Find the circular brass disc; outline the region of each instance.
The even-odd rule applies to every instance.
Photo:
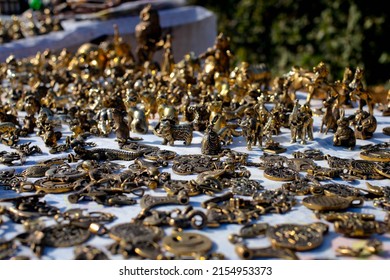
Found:
[[[177,233],[167,236],[163,238],[162,243],[165,249],[175,255],[180,256],[190,256],[196,254],[204,254],[208,253],[211,249],[213,244],[209,238],[204,235],[196,233],[186,232],[180,232],[182,233]]]
[[[268,179],[276,181],[292,181],[296,178],[296,174],[298,174],[293,170],[289,168],[283,167],[267,167],[264,171],[264,177],[266,177]]]
[[[388,148],[386,149],[382,149],[371,151],[363,151],[360,153],[360,157],[365,160],[369,161],[386,162],[390,162],[390,149]]]
[[[73,225],[67,224],[69,225],[57,225],[46,228],[43,230],[44,234],[43,243],[45,246],[54,247],[70,247],[81,244],[85,242],[89,239],[91,234],[88,229],[81,228]]]
[[[380,174],[385,177],[390,178],[390,162],[384,162],[382,163],[378,163],[375,168],[375,171],[379,173]]]
[[[116,225],[109,230],[109,236],[113,239],[117,241],[125,241],[131,243],[135,243],[145,241],[156,241],[160,240],[163,235],[163,230],[157,227],[153,226],[147,226],[137,223],[124,223]]]
[[[363,203],[363,198],[352,197],[346,198],[337,196],[315,195],[313,196],[305,197],[302,201],[303,205],[312,210],[325,211],[340,211],[348,208],[349,207],[360,207]],[[353,202],[358,201],[358,204]]]
[[[328,225],[321,223],[315,223],[308,225],[286,224],[273,226],[268,228],[267,233],[267,237],[271,239],[271,242],[273,246],[281,248],[286,248],[295,250],[300,251],[305,251],[310,250],[316,248],[322,244],[323,240],[323,233],[328,230]]]

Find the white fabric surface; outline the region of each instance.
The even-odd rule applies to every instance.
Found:
[[[290,144],[290,130],[282,129],[282,134],[274,138],[287,148],[287,152],[282,154],[292,158],[291,153],[298,150],[302,151],[311,148],[319,148],[326,154],[341,157],[359,159],[359,147],[366,144],[390,140],[388,136],[382,134],[382,128],[390,125],[390,118],[381,116],[380,112],[376,111],[378,126],[373,138],[369,140],[357,140],[357,146],[353,151],[333,146],[332,142],[333,132],[326,135],[319,133],[320,117],[314,117],[314,141],[309,141],[307,145]],[[119,223],[128,222],[140,212],[139,204],[121,207],[105,207],[92,202],[84,202],[77,204],[70,204],[67,199],[68,194],[49,194],[44,198],[50,203],[64,211],[71,208],[82,208],[91,211],[102,211],[109,212],[117,216],[116,220],[106,226],[109,228]],[[318,248],[311,251],[296,253],[302,259],[331,259],[338,258],[335,254],[335,249],[340,245],[357,246],[361,245],[366,241],[362,239],[344,238],[333,230],[333,224],[329,223],[329,233],[324,235],[324,243]],[[238,259],[233,246],[228,240],[229,233],[239,233],[240,225],[227,224],[217,228],[206,228],[200,232],[211,238],[214,244],[213,251],[223,253],[227,259]],[[303,197],[299,196],[297,205],[293,207],[292,211],[282,215],[276,214],[268,214],[261,217],[257,222],[266,222],[272,225],[283,223],[294,223],[303,224],[320,221],[314,215],[312,211],[303,206],[300,202]],[[179,154],[200,154],[200,145],[203,133],[194,132],[194,138],[191,146],[184,146],[181,141],[176,141],[174,146],[161,146],[161,138],[154,136],[150,129],[147,135],[138,135],[132,132],[132,136],[139,136],[144,139],[141,143],[156,145],[163,149],[173,150]],[[28,157],[25,166],[16,166],[17,171],[21,171],[27,167],[32,165],[37,161],[60,156],[49,154],[40,137],[22,138],[22,142],[29,141],[42,147],[43,155]],[[73,248],[46,248],[43,259],[73,259]],[[228,147],[238,151],[248,152],[251,161],[258,162],[262,151],[256,147],[251,151],[247,151],[243,137],[234,138],[234,144]],[[8,239],[23,231],[23,226],[6,221],[0,228],[0,237]],[[268,189],[274,189],[281,186],[281,182],[271,181],[263,177],[263,171],[256,168],[251,168],[251,179],[255,179]],[[350,208],[349,210],[364,213],[371,213],[376,215],[377,220],[383,221],[386,212],[373,206],[371,202],[365,201],[363,208]],[[100,237],[94,236],[87,243],[95,246],[107,252],[112,259],[122,259],[121,255],[111,256],[107,251],[106,246],[114,242],[107,236]],[[384,242],[384,253],[380,256],[375,256],[371,259],[390,259],[390,233],[373,236]],[[97,142],[97,147],[118,148],[115,136],[111,134],[110,138],[92,138],[87,140]],[[251,240],[247,243],[249,247],[264,247],[270,245],[268,239],[264,237]],[[210,196],[200,195],[190,198],[190,204],[196,208],[205,211],[199,204]],[[390,181],[386,180],[369,180],[374,185],[389,186]],[[8,197],[16,195],[11,191],[0,190],[0,197]],[[171,172],[173,179],[184,179],[195,178],[195,175],[187,176],[179,176]],[[159,189],[147,192],[152,195],[165,195],[165,191]],[[366,188],[365,181],[353,182],[354,187]],[[184,208],[184,206],[166,206],[157,209],[165,209]],[[35,258],[27,247],[21,253]],[[69,135],[68,127],[63,125],[63,136]],[[8,146],[0,145],[0,150],[10,150]],[[171,233],[171,228],[165,228],[165,234]],[[117,162],[128,166],[133,162]],[[319,161],[318,164],[327,166],[326,161]],[[346,115],[353,114],[354,110],[347,110]],[[163,169],[163,171],[171,171],[171,163],[168,168]],[[0,171],[8,167],[0,164]],[[314,100],[313,105],[318,107],[318,101]],[[151,121],[151,126],[155,125],[157,121]],[[344,183],[341,179],[335,182]],[[195,231],[190,228],[185,231]]]

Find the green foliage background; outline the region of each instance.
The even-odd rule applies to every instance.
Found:
[[[384,6],[386,2],[377,0],[233,0],[216,0],[212,1],[200,0],[189,0],[190,4],[201,5],[215,12],[218,18],[219,31],[225,33],[231,38],[232,50],[237,61],[260,62],[266,62],[270,67],[273,73],[277,75],[285,73],[294,65],[301,66],[310,69],[321,61],[325,62],[329,67],[333,79],[341,79],[345,67],[349,66],[353,68],[360,66],[365,69],[365,77],[367,84],[385,83],[390,79],[390,39],[389,12]]]

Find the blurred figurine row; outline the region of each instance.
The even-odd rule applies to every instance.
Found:
[[[155,135],[163,138],[162,144],[174,145],[175,141],[184,141],[185,146],[191,144],[194,130],[203,132],[202,153],[209,155],[217,155],[223,152],[223,146],[233,143],[235,137],[243,135],[248,151],[257,146],[269,152],[279,153],[285,150],[272,137],[281,133],[281,128],[291,129],[291,143],[313,141],[313,117],[317,112],[313,112],[310,102],[313,97],[323,99],[321,132],[334,131],[333,145],[352,148],[356,145],[356,139],[367,139],[373,136],[377,125],[373,109],[378,103],[384,115],[389,115],[390,91],[373,91],[364,86],[364,70],[358,67],[354,72],[347,67],[342,81],[332,82],[328,79],[329,71],[325,63],[321,62],[310,71],[294,66],[290,72],[271,81],[270,71],[265,64],[251,64],[244,62],[232,68],[233,53],[230,48],[230,39],[223,34],[217,36],[214,46],[198,56],[191,52],[176,64],[173,54],[173,34],[165,34],[160,26],[158,13],[148,4],[140,13],[140,21],[135,30],[137,44],[135,56],[130,44],[125,42],[119,33],[119,26],[114,26],[114,39],[97,45],[89,43],[82,45],[74,55],[64,49],[59,55],[47,50],[31,58],[19,59],[11,56],[1,65],[0,76],[5,86],[1,89],[9,103],[1,105],[0,116],[3,143],[16,144],[19,136],[25,137],[35,131],[54,152],[62,136],[58,128],[63,123],[67,123],[72,131],[71,139],[93,135],[106,137],[115,132],[119,147],[143,139],[130,137],[130,133],[148,134],[150,119],[159,119],[158,123],[151,129]],[[344,109],[358,100],[359,104],[356,114],[345,116]],[[308,92],[306,102],[300,105],[296,97],[296,91]],[[162,51],[163,63],[154,62],[154,55],[158,49]],[[18,121],[18,110],[25,112],[22,126]]]
[[[52,32],[63,30],[60,22],[58,18],[54,17],[50,9],[45,9],[41,12],[34,12],[29,11],[24,13],[23,16],[12,16],[10,20],[0,20],[0,44],[6,43],[25,38],[32,37],[45,34]]]

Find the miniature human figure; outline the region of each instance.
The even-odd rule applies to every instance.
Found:
[[[136,25],[135,30],[136,39],[138,44],[136,51],[139,65],[143,65],[147,61],[152,61],[154,53],[163,46],[163,42],[161,41],[162,31],[160,24],[159,17],[157,10],[153,9],[151,5],[149,4],[142,9],[140,13],[140,18],[141,22]]]
[[[174,59],[172,48],[172,38],[170,34],[169,33],[166,37],[164,47],[163,45],[164,50],[163,59],[161,70],[161,72],[167,75],[169,75],[174,69],[175,62]]]
[[[302,133],[302,137],[307,137],[307,139],[311,141],[314,139],[313,134],[313,122],[314,124],[313,117],[313,113],[308,103],[305,103],[301,108],[301,113],[303,114],[302,118],[303,118],[304,125],[303,123],[304,128],[304,132]]]
[[[298,137],[299,122],[299,118],[298,118],[300,106],[298,99],[296,99],[294,105],[294,107],[290,116],[289,117],[289,121],[291,133],[291,143],[295,143]]]
[[[363,139],[363,140],[371,138],[376,130],[377,126],[377,121],[375,117],[367,112],[362,110],[357,110],[355,114],[355,119],[354,117],[353,122],[355,129],[355,137],[358,139]]]
[[[207,50],[207,51],[199,56],[199,58],[204,59],[210,56],[214,57],[215,59],[215,72],[218,72],[223,75],[228,76],[230,72],[230,59],[231,59],[233,55],[230,49],[230,38],[225,36],[222,32],[217,36],[214,47]]]
[[[252,150],[252,145],[254,145],[258,144],[259,147],[262,147],[263,137],[262,125],[261,124],[256,113],[253,109],[248,109],[250,110],[246,110],[246,113],[243,119],[239,121],[239,125],[242,129],[243,135],[246,141],[247,147],[248,150]]]

